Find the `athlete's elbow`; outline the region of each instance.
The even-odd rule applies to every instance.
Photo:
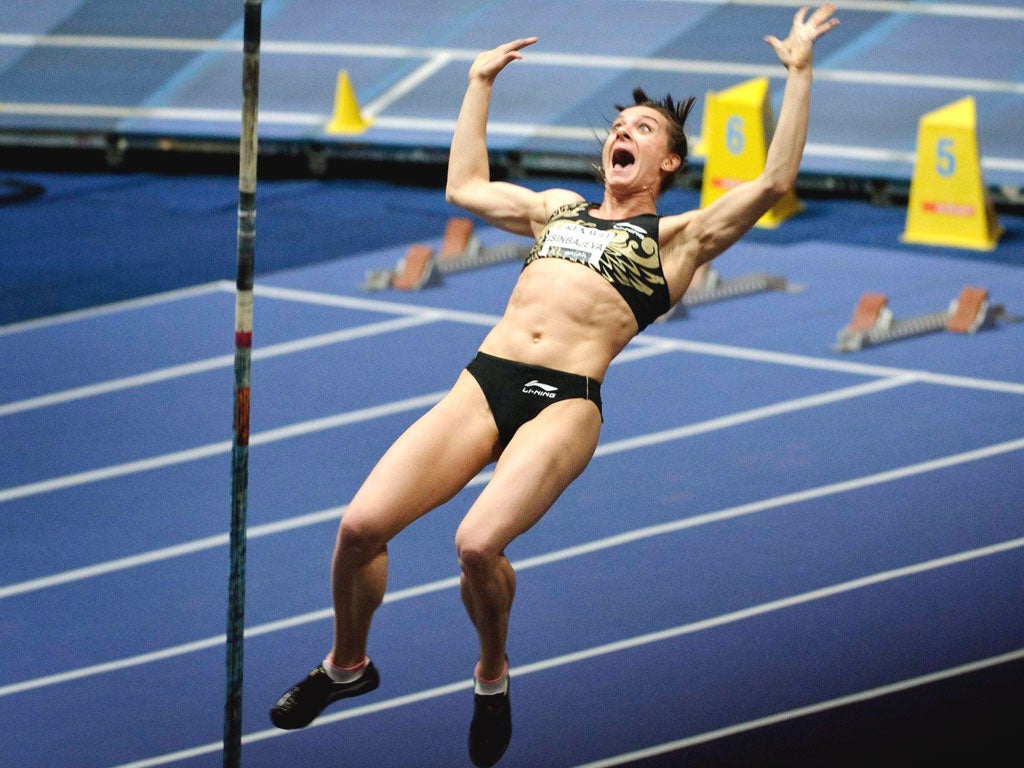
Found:
[[[799,164],[793,164],[793,165],[777,172],[772,181],[772,188],[773,192],[782,195],[789,193],[795,189],[798,177],[799,168]]]
[[[771,205],[773,205],[795,189],[797,177],[796,171],[787,171],[766,172],[761,179],[761,194],[763,199]]]
[[[450,179],[446,182],[445,193],[445,198],[446,202],[457,205],[459,204],[459,186]]]
[[[445,198],[447,202],[460,207],[466,207],[471,198],[472,188],[472,184],[467,182],[463,179],[454,178],[450,175],[446,183],[445,194]]]

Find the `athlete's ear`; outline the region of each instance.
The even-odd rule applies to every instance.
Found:
[[[667,172],[674,172],[680,168],[682,160],[679,154],[675,153],[671,153],[661,162],[661,169]]]

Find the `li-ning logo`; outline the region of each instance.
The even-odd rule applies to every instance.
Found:
[[[524,385],[522,392],[526,394],[538,395],[552,399],[556,397],[557,387],[542,383],[535,379]]]

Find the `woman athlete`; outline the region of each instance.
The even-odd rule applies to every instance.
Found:
[[[313,673],[285,693],[271,711],[272,721],[281,728],[305,727],[332,701],[372,691],[380,679],[366,652],[371,620],[385,593],[389,541],[412,522],[452,498],[493,461],[494,473],[461,522],[455,535],[462,599],[480,640],[468,750],[475,765],[490,766],[500,759],[512,737],[506,640],[516,578],[504,551],[510,542],[536,524],[593,457],[602,424],[600,386],[610,363],[635,335],[682,298],[697,270],[731,246],[794,186],[806,137],[814,41],[838,24],[832,4],[814,10],[798,10],[787,38],[764,37],[788,72],[783,97],[763,174],[728,191],[706,208],[659,217],[657,198],[686,163],[685,118],[693,102],[653,101],[637,88],[633,105],[621,108],[602,147],[603,200],[595,204],[566,189],[532,191],[510,183],[491,181],[485,135],[492,90],[497,75],[537,38],[518,39],[481,54],[474,61],[451,145],[446,197],[452,203],[502,229],[536,239],[499,323],[484,337],[477,356],[458,377],[449,393],[399,437],[370,473],[342,516],[332,563],[332,587],[335,610],[334,645]]]

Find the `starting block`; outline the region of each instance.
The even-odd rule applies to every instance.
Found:
[[[723,278],[713,269],[707,269],[703,283],[698,287],[688,289],[681,300],[667,312],[658,318],[657,322],[663,322],[675,317],[685,317],[686,308],[769,291],[783,291],[793,293],[801,292],[803,287],[788,283],[784,277],[765,273],[751,273],[733,278]]]
[[[375,291],[390,288],[411,291],[440,284],[445,275],[517,260],[524,260],[532,246],[526,244],[510,243],[484,248],[474,233],[472,219],[457,217],[448,220],[439,253],[435,255],[433,249],[423,244],[413,244],[394,270],[372,270],[367,273],[364,290]]]
[[[958,333],[974,333],[983,328],[992,326],[997,319],[1008,321],[1019,322],[1020,318],[1007,313],[1002,305],[989,304],[987,289],[967,285],[946,309],[897,321],[888,306],[888,298],[884,294],[866,293],[861,296],[849,324],[839,331],[833,350],[844,352],[856,351],[865,347],[943,330]]]

